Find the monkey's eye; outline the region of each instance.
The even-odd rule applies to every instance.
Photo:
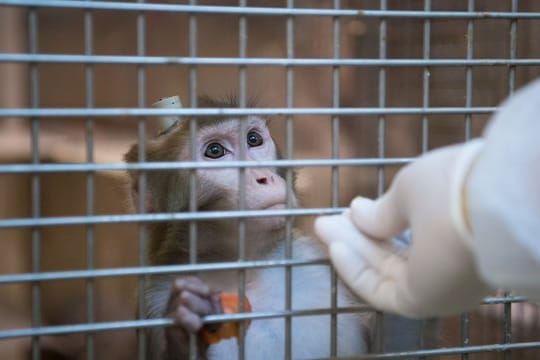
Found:
[[[263,140],[260,134],[257,133],[252,131],[247,134],[247,142],[250,147],[255,147],[259,146],[263,144]]]
[[[205,151],[205,156],[209,158],[215,159],[223,157],[225,154],[225,150],[223,146],[221,144],[217,143],[212,143],[207,146],[207,147]]]

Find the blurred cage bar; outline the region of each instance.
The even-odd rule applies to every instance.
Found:
[[[528,0],[389,1],[385,0],[191,1],[132,1],[0,0],[0,359],[144,359],[144,331],[135,329],[171,325],[167,319],[148,321],[135,314],[144,278],[156,273],[201,270],[222,265],[210,264],[153,268],[144,265],[145,223],[162,220],[197,222],[201,214],[183,213],[152,215],[126,212],[125,169],[121,156],[133,142],[155,134],[156,120],[165,110],[149,107],[159,97],[179,94],[186,106],[174,114],[195,117],[221,110],[197,108],[196,94],[220,97],[236,93],[242,106],[254,95],[261,102],[256,108],[221,109],[233,115],[260,114],[273,117],[272,130],[284,154],[281,166],[300,169],[297,181],[302,207],[286,211],[309,234],[314,216],[339,212],[357,194],[374,197],[383,192],[396,170],[424,151],[478,136],[499,102],[540,73],[540,2]],[[503,293],[485,300],[476,312],[439,320],[436,328],[425,325],[437,341],[393,354],[385,352],[383,337],[376,339],[375,354],[361,355],[357,358],[540,359],[540,315],[537,308],[516,295]],[[250,216],[243,211],[217,215],[225,217]],[[140,163],[132,166],[151,171],[153,164]],[[255,264],[238,262],[235,267],[248,269]],[[378,314],[377,326],[383,326],[385,315]]]

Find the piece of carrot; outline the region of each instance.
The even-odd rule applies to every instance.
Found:
[[[236,321],[228,321],[221,324],[217,331],[213,332],[203,328],[200,333],[203,341],[207,344],[214,344],[220,342],[221,340],[233,337],[239,337],[240,331],[240,323]],[[239,298],[237,293],[221,293],[220,298],[223,310],[225,314],[233,314],[239,312]],[[251,311],[251,305],[247,297],[245,297],[244,305],[246,313]],[[251,322],[247,319],[245,322],[247,328]]]

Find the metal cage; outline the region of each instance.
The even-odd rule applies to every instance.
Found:
[[[0,343],[0,359],[98,359],[145,358],[145,328],[173,325],[170,319],[144,319],[138,306],[146,278],[159,274],[235,269],[241,272],[260,267],[295,267],[329,263],[324,258],[306,262],[284,259],[269,263],[240,260],[230,263],[197,263],[194,251],[191,264],[150,267],[145,261],[148,222],[187,221],[196,224],[200,219],[287,215],[290,241],[293,219],[309,234],[313,216],[338,213],[359,193],[374,197],[382,193],[397,170],[418,155],[432,148],[477,137],[500,101],[540,73],[540,2],[519,0],[399,1],[376,0],[198,1],[136,1],[0,0]],[[225,164],[242,170],[256,165],[285,168],[290,189],[294,170],[300,168],[297,183],[303,207],[272,212],[148,213],[126,211],[125,170],[139,169],[143,180],[147,171],[201,168],[200,162],[123,164],[121,156],[130,143],[154,135],[156,119],[165,116],[190,116],[194,128],[199,117],[207,115],[260,115],[273,117],[273,133],[282,149],[283,160],[262,163],[240,161]],[[414,347],[389,351],[385,346],[385,314],[377,313],[372,352],[356,358],[537,359],[540,355],[540,316],[537,308],[518,295],[504,293],[488,298],[474,313],[415,324],[422,334]],[[214,96],[237,95],[239,108],[215,109],[198,107],[197,96],[204,93]],[[285,308],[280,313],[209,317],[207,321],[264,317],[292,318],[307,314]],[[162,109],[149,106],[159,98],[179,93],[186,106],[178,109]],[[325,314],[363,310],[331,308],[317,310]],[[252,96],[260,98],[260,105],[246,107]],[[247,240],[241,237],[239,254]]]

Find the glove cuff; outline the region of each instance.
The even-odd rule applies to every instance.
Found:
[[[468,218],[469,216],[465,184],[470,171],[482,148],[484,143],[483,139],[476,139],[464,144],[456,159],[450,182],[450,201],[449,201],[451,221],[455,229],[466,245],[472,250],[472,233]]]

